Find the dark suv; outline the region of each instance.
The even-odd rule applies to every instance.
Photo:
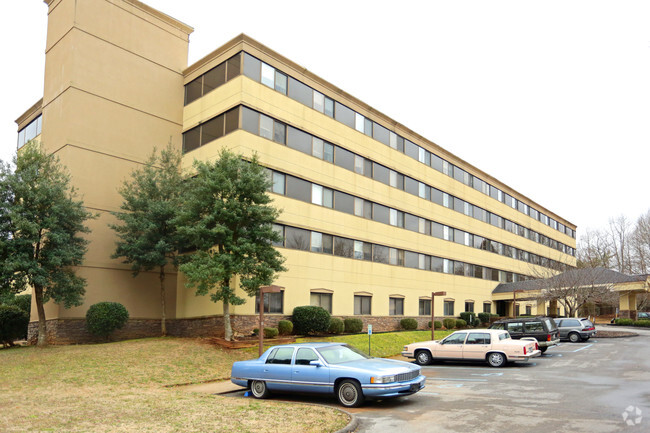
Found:
[[[528,317],[526,318],[504,319],[495,322],[488,328],[493,329],[500,329],[507,330],[513,339],[532,338],[538,340],[539,350],[543,353],[550,347],[559,344],[560,340],[559,331],[553,319],[546,317],[536,317],[532,318]]]

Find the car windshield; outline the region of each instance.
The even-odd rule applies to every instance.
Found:
[[[362,352],[354,348],[347,345],[337,345],[335,346],[330,346],[321,348],[317,350],[326,361],[328,364],[337,364],[364,359],[369,359],[370,357]]]

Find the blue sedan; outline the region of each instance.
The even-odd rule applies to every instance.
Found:
[[[354,348],[345,344],[337,343],[304,343],[270,347],[259,359],[235,362],[232,367],[231,382],[249,389],[255,398],[268,398],[272,392],[312,393],[335,394],[341,404],[346,407],[356,407],[361,405],[365,399],[383,399],[411,395],[424,388],[425,377],[421,375],[419,366],[402,361],[370,357]]]

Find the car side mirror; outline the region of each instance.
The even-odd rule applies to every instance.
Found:
[[[310,365],[318,367],[322,367],[324,365],[318,360],[313,360],[309,362],[309,366]]]

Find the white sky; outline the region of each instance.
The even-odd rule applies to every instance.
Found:
[[[622,215],[634,220],[649,209],[650,123],[650,1],[571,1],[349,1],[274,1],[144,0],[149,5],[193,27],[188,61],[189,65],[242,32],[292,60],[453,153],[578,226],[579,234],[588,228],[602,228],[610,218]],[[47,6],[40,0],[1,0],[0,5],[0,51],[4,60],[0,73],[0,160],[9,161],[15,152],[17,133],[15,119],[42,97]]]

